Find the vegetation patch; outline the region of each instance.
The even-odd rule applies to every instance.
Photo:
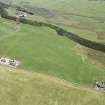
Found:
[[[20,30],[19,30],[16,32],[15,26],[16,28],[16,23],[12,21],[8,21],[4,19],[5,21],[0,24],[2,26],[0,29],[1,34],[0,47],[0,55],[3,56],[10,56],[8,57],[17,59],[23,63],[18,67],[30,70],[36,72],[38,72],[51,75],[70,81],[72,81],[79,84],[87,85],[93,87],[93,84],[95,80],[104,80],[105,78],[105,72],[104,70],[97,67],[88,63],[82,62],[81,57],[77,55],[75,51],[73,50],[76,44],[69,40],[65,37],[58,36],[56,32],[53,30],[47,27],[35,27],[27,25],[19,24]],[[5,29],[9,31],[8,32],[4,31]],[[15,50],[10,50],[13,49]]]
[[[81,57],[84,59],[86,60],[84,61],[88,61],[95,65],[97,65],[103,68],[105,68],[105,53],[103,53],[99,51],[94,50],[89,48],[84,47],[79,45],[77,48],[78,51],[76,52],[80,53]]]
[[[104,99],[105,95],[104,94],[88,88],[80,86],[75,85],[71,83],[66,82],[57,78],[52,77],[45,75],[37,73],[30,72],[18,69],[14,71],[15,70],[11,70],[11,68],[0,66],[0,84],[1,82],[0,89],[0,101],[1,99],[0,105],[38,105],[36,104],[43,105],[77,105],[75,104],[82,105],[104,105],[105,101]]]

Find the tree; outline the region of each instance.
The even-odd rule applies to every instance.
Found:
[[[8,11],[7,13],[5,5],[2,5],[0,2],[0,14],[1,16],[6,15],[8,15]]]

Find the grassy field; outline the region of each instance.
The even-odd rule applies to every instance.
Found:
[[[91,89],[90,89],[75,85],[59,79],[41,74],[34,73],[18,69],[16,70],[9,68],[1,66],[0,67],[0,105],[104,105],[105,101],[105,99],[104,101],[105,96],[103,93],[97,92]],[[11,70],[13,71],[10,71]]]
[[[16,22],[10,21],[0,18],[0,57],[14,58],[22,63],[20,65],[16,70],[6,67],[0,65],[0,105],[103,105],[105,104],[104,97],[105,99],[105,94],[95,91],[94,86],[96,80],[105,80],[105,54],[101,52],[86,48],[77,44],[70,40],[65,37],[58,36],[55,31],[47,27],[34,27],[29,25],[19,24],[17,26]],[[100,42],[105,43],[105,16],[104,12],[105,6],[105,2],[100,1],[78,0],[30,0],[32,1],[24,0],[13,0],[12,4],[16,4],[22,6],[27,1],[29,5],[35,9],[35,15],[26,17],[29,19],[40,21],[57,25],[69,31],[77,34],[82,37]],[[13,8],[9,8],[8,12],[12,15],[16,15],[15,12],[16,12]]]
[[[105,43],[105,16],[104,12],[105,6],[105,2],[103,1],[98,1],[80,0],[60,0],[53,0],[55,1],[49,0],[31,0],[30,2],[27,0],[17,0],[19,1],[13,0],[13,4],[17,4],[21,6],[26,5],[28,1],[28,5],[29,5],[34,8],[39,8],[34,11],[35,15],[33,16],[28,16],[28,18],[39,21],[43,21],[45,22],[54,24],[65,29],[69,31],[77,34],[82,37],[87,39],[92,40],[103,43]],[[90,57],[88,55],[90,53],[94,53],[91,55],[93,56],[91,60],[93,61],[91,62],[95,62],[95,59],[93,58],[102,58],[102,55],[104,54],[98,53],[98,55],[97,56],[97,51],[93,51],[89,49],[88,50],[84,49],[82,49],[87,51],[85,52],[90,52],[89,53],[86,53],[85,54],[85,56]],[[98,62],[102,65],[103,65],[103,60],[101,59],[97,59]],[[103,59],[105,59],[104,55],[103,57]],[[78,51],[80,51],[79,48]],[[105,65],[104,68],[105,70]]]
[[[49,0],[30,0],[32,1],[25,0],[21,0],[15,1],[17,0],[12,0],[13,2],[13,4],[18,4],[22,5],[22,3],[27,2],[30,4],[33,4],[35,6],[47,8],[52,9],[59,10],[63,12],[71,13],[71,12],[75,13],[79,13],[87,15],[92,15],[92,17],[94,13],[94,16],[105,16],[105,14],[103,14],[104,10],[105,6],[104,8],[105,2],[99,1],[95,2],[94,0],[94,2],[86,0],[77,0],[79,1],[75,0],[67,0],[69,1],[65,0],[67,1],[63,0],[53,0],[55,1]]]
[[[14,1],[13,4],[17,4],[21,6],[23,5],[27,5],[27,3],[28,1],[28,5],[29,5],[35,8],[35,7],[42,8],[40,9],[39,9],[35,12],[36,16],[39,16],[39,21],[44,20],[40,17],[43,17],[45,22],[46,19],[46,21],[66,28],[73,32],[75,32],[82,36],[83,37],[93,40],[104,42],[105,40],[105,29],[104,31],[105,26],[104,21],[105,23],[105,16],[104,12],[105,6],[105,2],[103,1],[98,1],[80,0],[61,0],[53,0],[55,1],[49,0],[30,0],[32,1],[24,0],[17,0],[19,1],[13,0]],[[96,36],[94,39],[93,35],[96,35],[98,40],[96,40]],[[34,17],[33,17],[34,19],[36,18]],[[79,31],[80,29],[81,31],[81,32]],[[87,32],[88,34],[88,35],[86,34]],[[44,8],[45,10],[42,9]],[[37,19],[38,21],[38,18]]]
[[[21,25],[16,26],[16,23],[11,21],[9,22],[5,20],[2,20],[1,24],[0,33],[0,54],[1,56],[14,58],[20,61],[21,63],[20,69],[21,68],[31,70],[36,71],[34,72],[39,72],[51,75],[56,76],[63,79],[77,83],[85,85],[93,86],[94,82],[97,80],[104,80],[105,78],[105,73],[104,69],[100,69],[100,68],[83,61],[76,51],[75,52],[75,48],[76,44],[70,40],[64,37],[58,36],[55,31],[45,27],[35,27],[19,24]],[[9,31],[4,31],[7,30]]]

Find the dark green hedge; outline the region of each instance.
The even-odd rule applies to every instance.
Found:
[[[65,30],[57,26],[51,24],[40,22],[35,21],[26,19],[20,19],[21,24],[22,23],[31,25],[36,26],[41,26],[50,27],[50,28],[55,30],[56,31],[58,35],[63,36],[65,36],[70,39],[86,47],[91,48],[95,50],[99,50],[100,51],[105,52],[105,45],[101,43],[98,43],[94,41],[89,40],[82,38],[79,36],[73,33],[69,32],[68,32]],[[15,22],[16,18],[16,17],[9,16],[7,15],[3,15],[2,17],[7,19],[14,20]]]

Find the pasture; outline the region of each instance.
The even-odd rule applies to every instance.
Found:
[[[79,86],[67,82],[59,79],[42,74],[34,73],[35,72],[30,72],[19,69],[16,70],[9,68],[1,66],[0,67],[0,105],[104,105],[105,101],[104,99],[105,95],[102,93],[94,91],[94,90]],[[10,71],[11,70],[13,71]]]
[[[24,24],[17,24],[16,22],[4,19],[0,17],[0,56],[2,57],[14,59],[21,62],[18,68],[15,69],[8,67],[0,65],[0,105],[105,105],[105,100],[104,102],[105,94],[100,92],[99,92],[94,89],[95,81],[100,80],[105,80],[105,54],[99,51],[96,51],[92,49],[87,48],[78,44],[67,38],[59,36],[55,31],[47,27],[32,26]],[[12,5],[18,5],[20,6],[27,5],[32,8],[35,15],[29,15],[25,18],[29,19],[53,24],[63,28],[68,31],[79,35],[84,38],[102,43],[105,43],[105,16],[104,12],[105,6],[105,2],[100,1],[78,0],[29,0],[31,1],[25,0],[12,0]],[[16,10],[12,8],[8,8],[9,15],[16,16]]]
[[[9,57],[14,58],[21,62],[21,64],[20,68],[21,68],[47,74],[59,77],[59,78],[74,82],[80,84],[88,85],[93,86],[93,84],[96,80],[105,79],[105,73],[104,69],[97,67],[96,66],[83,61],[81,57],[76,51],[75,49],[76,47],[76,43],[64,37],[58,36],[55,31],[45,27],[35,27],[27,25],[19,24],[18,29],[17,31],[17,28],[16,23],[12,21],[8,22],[7,20],[3,19],[1,23],[1,27],[0,31],[1,35],[0,44],[0,55],[4,56],[5,57]],[[9,31],[4,31],[7,30]]]

